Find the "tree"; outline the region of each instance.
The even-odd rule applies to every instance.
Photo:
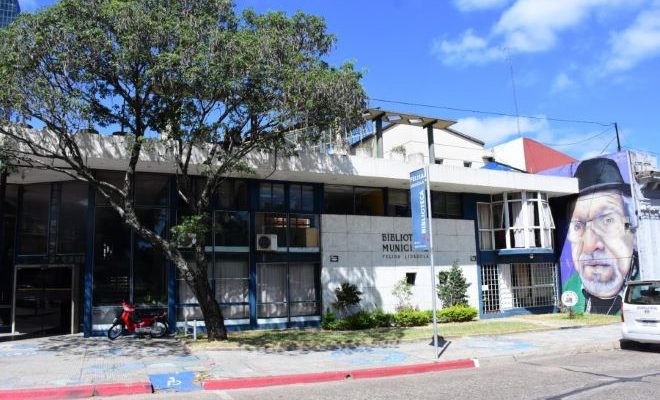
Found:
[[[358,305],[361,301],[361,297],[363,293],[358,289],[357,285],[346,282],[342,282],[335,290],[336,301],[332,305],[344,316],[348,315],[353,308]]]
[[[198,299],[210,340],[227,338],[222,313],[209,287],[204,246],[210,219],[207,209],[217,188],[229,172],[250,172],[246,156],[260,151],[276,156],[291,156],[294,150],[286,139],[295,132],[298,143],[312,143],[324,129],[349,130],[361,125],[365,99],[358,72],[349,64],[333,68],[323,60],[335,43],[321,18],[300,13],[290,16],[277,12],[258,14],[249,9],[238,14],[229,0],[64,0],[36,14],[23,14],[0,34],[0,136],[4,136],[3,154],[12,165],[53,170],[91,184],[120,216],[123,222],[173,262]],[[156,235],[138,219],[132,202],[136,169],[145,156],[161,150],[158,157],[175,165],[178,197],[190,211],[168,237]],[[121,184],[101,179],[86,162],[91,130],[120,128],[125,132],[126,166]],[[176,244],[193,237],[194,260],[187,260]],[[196,191],[191,173],[204,175],[205,182]],[[44,126],[40,131],[23,128],[22,122]]]
[[[470,285],[466,280],[459,265],[458,260],[455,260],[449,272],[444,271],[439,273],[438,296],[442,303],[442,307],[445,308],[460,304],[467,304],[467,289]]]
[[[411,302],[413,285],[409,283],[406,277],[403,278],[396,282],[392,289],[392,294],[397,300],[396,311],[409,310],[413,309]]]

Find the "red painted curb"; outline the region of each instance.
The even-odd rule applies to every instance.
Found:
[[[72,386],[57,387],[47,388],[0,390],[0,400],[53,400],[60,399],[89,398],[95,396],[109,396],[153,393],[152,387],[149,382],[133,382],[129,383],[113,383],[92,385]]]
[[[153,393],[152,385],[148,382],[134,382],[132,383],[119,383],[99,384],[94,386],[94,396],[111,396],[135,394],[149,394]]]
[[[4,390],[0,391],[0,400],[31,400],[36,399],[40,400],[44,399],[62,399],[83,398],[92,397],[94,393],[94,385],[86,385],[82,386],[73,386],[48,388],[26,389]]]
[[[343,371],[328,372],[304,374],[261,377],[251,377],[205,380],[202,385],[204,390],[219,390],[273,386],[306,383],[325,382],[342,380],[350,378],[357,379],[361,379],[440,371],[455,369],[472,368],[477,366],[475,360],[469,359],[452,361],[388,367]]]

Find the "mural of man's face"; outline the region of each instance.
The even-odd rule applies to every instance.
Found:
[[[622,196],[619,191],[611,190],[595,192],[581,196],[576,200],[569,226],[568,238],[571,243],[572,257],[575,267],[581,278],[584,289],[595,296],[602,298],[611,298],[619,293],[630,269],[634,243],[634,237],[629,227],[629,221],[626,215]]]

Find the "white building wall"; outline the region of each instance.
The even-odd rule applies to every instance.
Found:
[[[472,162],[472,168],[479,168],[484,165],[483,157],[487,154],[482,145],[445,130],[434,129],[434,150],[436,159],[443,159],[443,165],[458,166],[463,167],[465,161]],[[427,130],[419,127],[401,124],[387,129],[383,134],[383,157],[387,159],[403,159],[398,151],[392,151],[393,148],[402,146],[405,150],[405,156],[420,155],[424,163],[428,163]],[[375,137],[371,137],[358,147],[366,150],[357,150],[355,155],[374,156],[375,152]]]
[[[380,308],[391,313],[397,304],[397,299],[392,295],[392,290],[396,283],[411,272],[417,273],[415,286],[413,288],[412,305],[424,310],[432,309],[431,282],[429,259],[425,254],[408,251],[384,251],[383,244],[403,245],[413,243],[409,241],[384,239],[383,235],[409,235],[412,231],[410,218],[332,215],[322,215],[322,264],[321,283],[324,312],[335,301],[334,290],[343,282],[355,283],[363,293],[361,307],[368,309]],[[468,290],[469,304],[478,309],[477,265],[475,261],[470,261],[476,254],[474,222],[470,220],[453,220],[437,219],[433,221],[436,273],[450,268],[457,259],[470,286]],[[330,261],[336,258],[336,262]]]
[[[660,187],[657,183],[641,184],[636,179],[632,179],[633,183],[633,194],[637,216],[636,244],[638,252],[640,272],[640,279],[660,279]],[[633,175],[658,170],[656,157],[648,153],[630,152],[630,156]]]
[[[523,138],[518,138],[494,147],[492,150],[495,160],[521,170],[526,170],[526,164],[523,140]]]

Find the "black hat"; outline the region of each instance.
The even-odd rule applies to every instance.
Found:
[[[631,192],[630,185],[624,182],[618,166],[614,160],[607,158],[600,157],[586,160],[580,163],[575,172],[574,177],[579,179],[579,193],[584,194],[596,191],[613,189],[618,190],[629,196]]]

